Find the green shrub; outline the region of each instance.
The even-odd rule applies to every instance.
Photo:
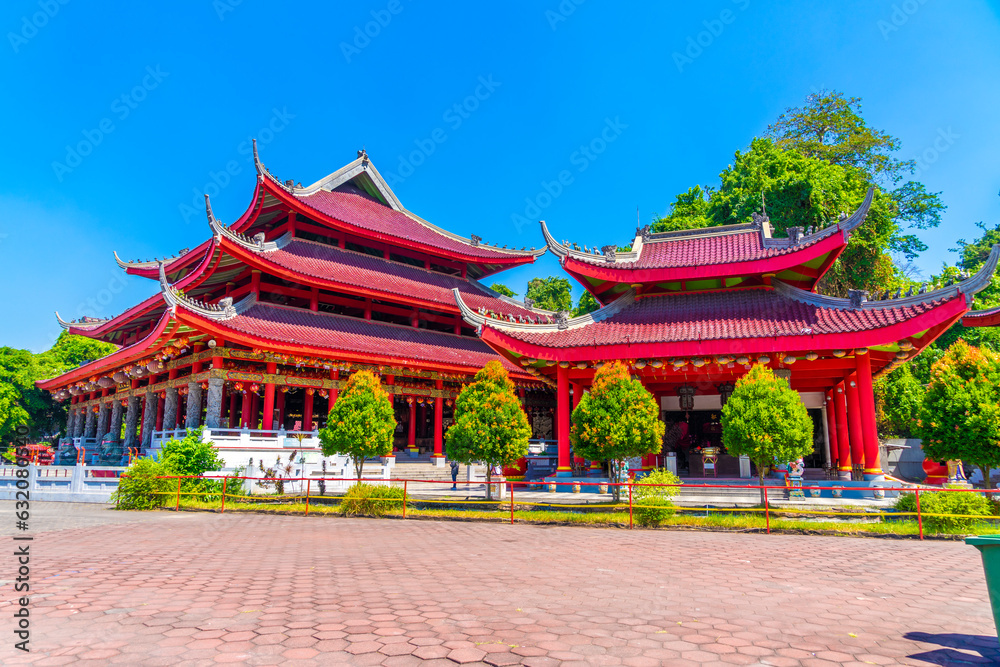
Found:
[[[115,503],[118,509],[127,510],[150,510],[165,505],[171,490],[175,490],[177,484],[172,480],[155,478],[175,473],[162,462],[149,458],[140,458],[133,462],[126,470],[120,480],[117,488],[110,498]]]
[[[970,530],[981,520],[975,517],[989,517],[994,515],[993,506],[990,500],[978,493],[961,492],[957,493],[941,492],[929,492],[920,494],[920,507],[923,524],[928,532],[961,532]],[[894,506],[897,511],[916,513],[915,494],[902,494],[897,500]],[[945,515],[967,515],[965,516],[927,516],[936,514]]]
[[[681,484],[680,478],[666,470],[655,470],[644,477],[633,486],[632,494],[633,500],[633,514],[636,521],[643,526],[651,526],[658,525],[675,514],[675,508],[671,499],[679,493],[679,487],[652,486],[659,484]]]
[[[403,490],[398,488],[386,486],[366,484],[355,484],[350,487],[343,497],[341,508],[344,515],[349,516],[382,516],[395,509],[401,508],[403,501]]]
[[[182,440],[172,439],[164,444],[160,453],[160,460],[165,461],[175,472],[171,474],[189,476],[198,476],[206,472],[219,470],[223,467],[224,463],[218,456],[212,442],[202,442],[202,428],[189,429]]]

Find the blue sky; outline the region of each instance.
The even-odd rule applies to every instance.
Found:
[[[408,209],[452,231],[518,247],[543,244],[535,220],[545,218],[556,236],[599,245],[629,239],[638,216],[645,224],[691,184],[713,184],[726,165],[786,107],[800,105],[810,92],[833,88],[863,99],[865,119],[903,140],[903,158],[924,157],[921,178],[949,207],[941,228],[921,234],[930,248],[918,262],[926,274],[938,270],[958,238],[974,238],[974,222],[1000,223],[1000,131],[1000,29],[997,3],[974,1],[773,2],[733,0],[693,3],[606,3],[578,0],[486,4],[384,0],[350,3],[296,3],[294,10],[249,0],[94,5],[74,0],[13,1],[4,3],[0,63],[5,102],[0,108],[5,137],[0,179],[0,284],[4,297],[0,344],[44,351],[59,333],[52,311],[70,317],[115,315],[157,290],[153,282],[120,274],[111,253],[142,260],[194,246],[208,236],[200,195],[212,193],[215,214],[228,223],[244,211],[255,176],[247,150],[251,136],[260,139],[262,159],[277,176],[310,183],[353,159],[363,145]],[[498,277],[522,295],[529,277],[563,274],[550,254],[534,265]],[[560,191],[551,183],[569,169],[573,180]]]

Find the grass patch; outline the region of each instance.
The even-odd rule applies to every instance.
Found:
[[[770,521],[771,532],[777,532],[867,536],[918,536],[918,522],[912,517],[901,517],[890,512],[879,513],[873,512],[838,519],[819,515],[800,516],[801,510],[772,510]],[[664,520],[659,529],[699,529],[750,532],[764,532],[767,524],[763,510],[677,507],[674,515]],[[628,505],[600,504],[572,509],[526,508],[515,505],[514,521],[521,523],[627,527],[629,523]],[[406,510],[406,518],[502,522],[510,521],[509,505],[492,504],[468,508],[431,506],[421,501],[409,501]],[[306,509],[305,498],[292,496],[280,497],[264,496],[246,500],[227,498],[225,511],[304,515]],[[968,528],[930,530],[925,516],[924,535],[1000,534],[1000,525],[994,521],[978,521]],[[321,499],[311,498],[309,514],[344,516],[341,496],[326,496]],[[220,511],[221,499],[204,500],[181,494],[181,509],[196,511]],[[402,519],[402,507],[393,507],[385,512],[384,517]],[[461,505],[461,501],[455,501],[450,505]],[[172,510],[172,503],[167,502],[167,508]]]

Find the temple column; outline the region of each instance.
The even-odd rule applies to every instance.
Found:
[[[210,429],[216,429],[221,428],[222,422],[222,410],[224,385],[225,383],[223,378],[210,378],[208,381],[209,386],[207,392],[205,426]]]
[[[84,438],[92,438],[96,437],[96,422],[95,418],[96,416],[91,406],[86,406],[86,412],[84,434]]]
[[[859,481],[853,473],[855,467],[863,463],[864,451],[864,441],[860,402],[856,374],[851,374],[846,380],[847,413],[849,429],[852,480]]]
[[[241,414],[240,425],[242,429],[250,429],[251,409],[251,396],[248,390],[244,390],[241,396]]]
[[[846,382],[842,382],[834,388],[834,402],[837,430],[838,456],[838,475],[840,479],[845,480],[851,479],[851,456],[846,399]]]
[[[202,388],[200,382],[187,382],[188,389],[187,400],[187,411],[185,425],[186,428],[191,429],[198,428],[201,424],[202,392]]]
[[[418,432],[418,437],[422,439],[427,438],[426,429],[426,418],[427,408],[429,404],[427,400],[421,403],[418,403],[418,410],[419,414],[417,423],[419,427]]]
[[[164,405],[164,416],[162,430],[175,430],[177,423],[177,417],[179,398],[177,387],[169,387],[166,391],[166,395]]]
[[[313,394],[310,394],[307,389],[304,393],[304,402],[302,424],[302,431],[311,431],[313,427],[312,422],[314,398]]]
[[[337,400],[339,393],[339,389],[335,387],[331,389],[329,395],[329,407],[332,409]],[[330,374],[331,380],[338,381],[339,379],[339,370],[333,369]]]
[[[273,382],[267,382],[264,386],[263,413],[262,420],[262,429],[268,431],[272,430],[275,398],[275,386]],[[273,376],[276,372],[276,362],[269,362],[266,366],[266,374]]]
[[[572,411],[576,409],[583,395],[583,390],[581,384],[571,382],[572,404],[570,417],[572,421]],[[584,458],[580,456],[576,456],[574,452],[573,460],[578,466],[583,466],[585,462]],[[645,457],[643,468],[645,469]]]
[[[250,395],[250,420],[252,429],[256,429],[261,422],[259,418],[260,412],[260,398],[256,392],[252,392]]]
[[[77,409],[77,415],[74,424],[74,438],[80,438],[84,437],[86,416],[85,410],[87,409],[81,405]]]
[[[827,453],[828,457],[827,461],[831,471],[835,466],[839,466],[838,459],[837,419],[834,399],[835,391],[832,389],[826,392],[825,397],[828,448]]]
[[[416,400],[414,396],[408,397],[409,411],[407,446],[411,454],[414,454],[416,450]]]
[[[443,412],[444,400],[442,396],[439,396],[434,399],[434,434],[432,461],[439,466],[444,466],[443,441]],[[435,387],[439,391],[443,390],[443,381],[437,379]]]
[[[570,420],[569,369],[557,365],[557,393],[556,428],[558,455],[558,465],[556,473],[559,476],[572,476],[572,470],[570,456],[570,442],[569,438]]]
[[[122,438],[121,433],[124,414],[123,407],[121,404],[121,398],[116,395],[113,399],[111,406],[111,412],[109,428],[109,432],[115,442],[121,442]]]
[[[125,432],[123,444],[124,449],[133,448],[138,446],[137,437],[137,427],[139,422],[140,412],[140,404],[141,398],[137,395],[133,395],[128,398],[127,412],[125,418]]]
[[[100,405],[97,420],[97,435],[98,439],[103,440],[104,436],[108,433],[108,418],[109,416],[108,403],[102,399]]]
[[[876,415],[872,382],[870,355],[867,352],[863,354],[855,354],[858,393],[863,439],[864,465],[864,476],[866,480],[884,480],[880,459],[880,450],[877,432]]]
[[[71,439],[73,436],[73,432],[75,427],[76,413],[75,405],[70,404],[67,414],[64,439]]]
[[[237,394],[235,391],[231,391],[229,397],[229,422],[228,424],[229,428],[235,428],[239,422],[237,420],[236,404],[237,398]]]
[[[163,431],[163,424],[165,416],[165,402],[166,404],[165,392],[160,392],[157,396],[157,416],[155,429],[158,431]]]
[[[157,417],[158,399],[156,395],[148,390],[145,395],[145,407],[143,417],[141,432],[141,447],[145,449],[151,446],[152,440],[152,435]]]
[[[276,388],[276,407],[278,415],[278,423],[274,426],[279,429],[284,428],[285,418],[285,408],[286,392]],[[285,387],[281,388],[285,390]]]

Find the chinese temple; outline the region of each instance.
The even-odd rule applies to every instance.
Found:
[[[488,244],[478,237],[464,238],[437,227],[404,208],[362,150],[352,163],[307,187],[275,178],[261,163],[254,146],[257,184],[249,207],[231,226],[217,220],[206,195],[206,211],[212,235],[197,247],[163,260],[117,263],[129,274],[149,278],[160,285],[156,294],[112,319],[59,323],[71,333],[117,344],[117,352],[39,384],[60,400],[69,400],[68,438],[89,448],[114,444],[119,451],[146,452],[155,439],[187,427],[251,430],[257,442],[287,431],[309,432],[321,427],[348,374],[361,368],[374,371],[394,400],[398,420],[396,447],[442,460],[443,432],[450,421],[453,401],[463,384],[496,355],[463,319],[452,293],[461,295],[462,305],[511,322],[555,322],[555,315],[488,290],[478,281],[499,271],[533,261],[547,249],[515,249]],[[547,416],[535,424],[551,429],[551,392],[543,377],[503,359],[527,407]]]
[[[564,269],[604,305],[591,314],[569,319],[564,312],[553,320],[515,321],[486,312],[457,289],[453,293],[465,319],[495,351],[516,367],[556,385],[558,458],[558,475],[578,474],[583,462],[572,457],[569,442],[570,412],[603,363],[624,359],[658,401],[668,426],[667,437],[686,434],[691,445],[716,444],[720,438],[719,412],[737,381],[754,364],[766,364],[798,391],[814,420],[818,468],[826,466],[829,476],[868,482],[883,479],[872,380],[912,358],[971,310],[974,294],[987,286],[1000,258],[1000,246],[994,246],[983,268],[971,277],[932,291],[874,295],[852,290],[846,299],[818,294],[816,285],[845,248],[853,231],[865,222],[874,194],[871,189],[856,211],[817,229],[789,228],[786,237],[774,238],[767,215],[755,214],[751,223],[660,233],[639,228],[629,252],[620,252],[613,244],[599,249],[554,240],[543,220],[541,226],[548,248],[558,257]],[[644,469],[658,463],[652,455],[643,461]]]

